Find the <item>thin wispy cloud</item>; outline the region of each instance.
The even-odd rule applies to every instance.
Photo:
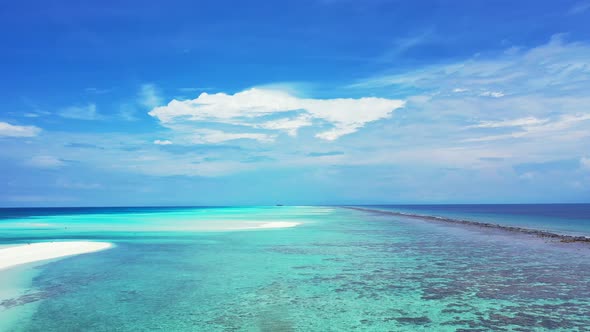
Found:
[[[320,157],[337,156],[342,155],[345,153],[341,151],[328,151],[326,152],[311,152],[307,154],[307,156],[312,157]]]
[[[416,47],[421,46],[427,44],[433,40],[435,36],[433,29],[429,29],[421,33],[413,35],[406,37],[394,39],[393,44],[388,50],[376,58],[376,62],[389,62],[394,61],[400,56]]]
[[[534,117],[526,117],[522,118],[508,120],[490,121],[483,121],[479,123],[474,125],[468,126],[468,128],[494,128],[509,127],[532,126],[548,123],[549,119],[538,119]]]
[[[5,122],[0,122],[0,137],[33,137],[38,135],[41,131],[41,129],[35,126],[25,126],[15,125]]]
[[[573,138],[586,137],[590,136],[590,133],[586,132],[590,127],[590,114],[579,114],[575,115],[564,115],[555,119],[545,119],[527,118],[492,122],[492,121],[483,122],[469,127],[474,128],[491,128],[514,127],[519,127],[520,131],[497,135],[483,136],[466,139],[465,141],[470,142],[491,141],[512,138],[518,138],[530,136],[545,137],[549,137],[556,134],[565,137],[569,136]]]
[[[57,112],[58,115],[64,118],[70,119],[81,120],[97,120],[103,117],[98,113],[96,104],[90,103],[84,106],[72,106],[64,108]]]
[[[74,181],[63,179],[58,179],[56,182],[56,186],[60,188],[68,189],[83,190],[95,190],[100,189],[104,186],[98,183],[90,183],[79,181]]]
[[[250,140],[254,140],[263,143],[267,142],[272,142],[275,136],[271,135],[262,133],[251,133],[245,132],[237,133],[225,132],[220,130],[206,129],[197,129],[189,132],[185,137],[185,141],[189,144],[197,144],[220,143],[228,141],[238,140],[245,139]]]
[[[138,96],[138,102],[143,106],[150,109],[158,106],[162,104],[162,99],[155,85],[153,84],[143,84],[140,89]]]
[[[590,10],[590,1],[582,1],[577,3],[569,10],[569,14],[575,15],[584,13]]]
[[[520,138],[547,138],[543,145],[556,141],[558,137],[550,137],[561,132],[560,139],[585,137],[584,130],[590,131],[587,104],[590,100],[586,92],[590,87],[590,44],[565,41],[563,35],[554,35],[548,43],[530,49],[508,54],[502,53],[494,57],[477,57],[461,62],[428,67],[404,74],[376,76],[355,84],[354,88],[367,89],[372,87],[413,88],[421,94],[408,97],[407,115],[413,112],[424,117],[441,119],[437,129],[458,133],[450,135],[449,140],[456,136],[459,142],[478,142]],[[474,119],[480,120],[475,124],[462,126],[473,129],[467,133],[460,132],[461,123],[472,123]],[[514,127],[514,131],[490,133],[489,129],[497,129]]]
[[[50,169],[59,168],[65,165],[65,162],[61,159],[54,156],[48,155],[39,155],[33,157],[28,160],[26,164],[33,167],[40,168],[46,168]]]
[[[480,92],[480,96],[491,97],[496,98],[500,98],[505,96],[505,94],[503,92],[499,91],[485,91],[481,93]],[[455,90],[454,92],[456,92]]]
[[[590,70],[587,55],[590,49],[589,45],[584,43],[566,42],[563,35],[557,33],[546,44],[514,54],[503,53],[493,57],[476,56],[468,60],[448,64],[427,66],[418,70],[392,75],[379,75],[365,79],[350,86],[354,88],[371,88],[390,86],[408,87],[438,90],[445,87],[459,87],[461,93],[471,91],[476,94],[480,91],[490,91],[485,95],[491,95],[493,91],[504,94],[507,90],[513,93],[533,93],[541,89],[551,87],[553,93],[571,91],[573,82],[588,82]]]
[[[134,104],[125,102],[126,103],[122,103],[119,107],[118,117],[126,121],[134,121],[138,120],[138,112],[135,105]]]

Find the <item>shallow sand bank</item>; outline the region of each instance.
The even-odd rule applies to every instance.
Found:
[[[0,270],[10,268],[19,265],[68,256],[94,252],[111,248],[114,244],[106,242],[73,241],[67,242],[44,242],[13,246],[5,248],[0,248]]]
[[[267,222],[269,223],[264,223],[257,226],[256,228],[266,229],[267,228],[285,228],[294,227],[300,225],[300,223],[294,222]]]

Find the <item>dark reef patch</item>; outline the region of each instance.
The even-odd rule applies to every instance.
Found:
[[[532,235],[542,238],[554,239],[564,243],[585,243],[590,244],[590,237],[582,236],[577,236],[560,234],[547,231],[527,228],[511,226],[469,220],[448,218],[443,217],[413,214],[364,208],[345,206],[344,208],[376,214],[398,216],[437,222],[442,222],[475,226],[485,228],[489,228]]]

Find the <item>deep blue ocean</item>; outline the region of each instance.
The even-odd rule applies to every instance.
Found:
[[[436,216],[457,219],[490,223],[551,231],[560,234],[590,236],[590,204],[453,204],[449,205],[368,205],[364,207],[382,210],[429,216]]]

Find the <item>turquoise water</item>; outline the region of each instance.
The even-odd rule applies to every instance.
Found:
[[[11,319],[0,320],[0,331],[337,331],[349,330],[386,331],[584,330],[590,325],[590,250],[587,246],[546,243],[539,239],[521,235],[461,226],[438,224],[400,217],[380,215],[334,207],[267,207],[258,208],[157,209],[60,211],[6,213],[0,223],[0,245],[35,241],[81,239],[114,242],[116,247],[109,250],[62,259],[38,266],[22,267],[17,272],[31,281],[23,293],[0,301],[0,314]],[[302,223],[294,228],[234,230],[241,226],[277,220]]]

